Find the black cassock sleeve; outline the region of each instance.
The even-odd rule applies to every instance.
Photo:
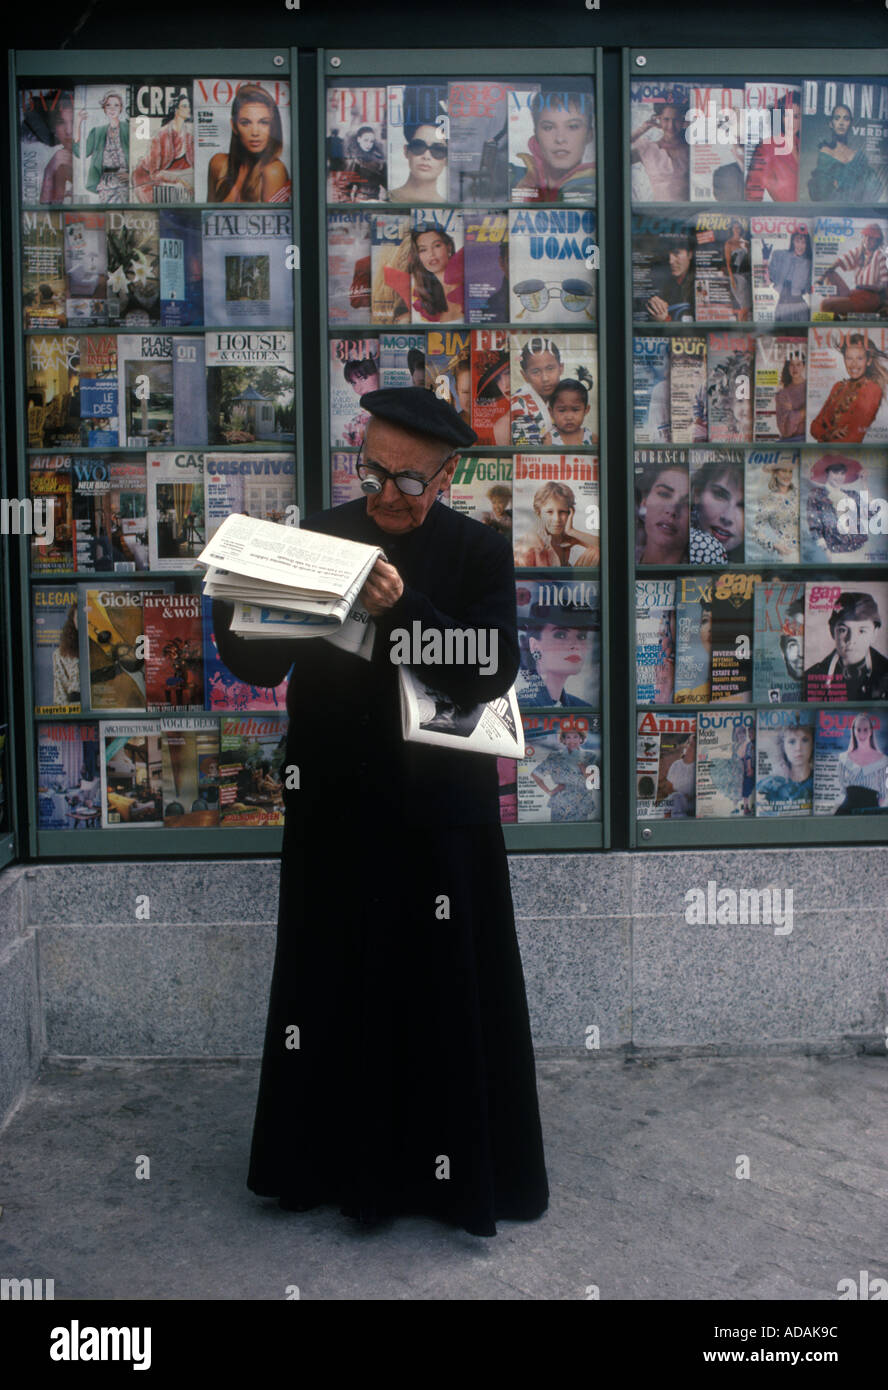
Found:
[[[231,633],[229,627],[233,614],[233,603],[214,598],[212,608],[213,635],[222,661],[238,679],[258,687],[276,687],[288,673],[296,657],[297,640],[247,640]]]

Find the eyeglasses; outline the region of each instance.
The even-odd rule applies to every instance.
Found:
[[[409,154],[420,155],[429,152],[434,159],[443,160],[447,158],[448,146],[446,142],[437,142],[430,144],[421,139],[412,139],[406,143],[406,149]]]
[[[551,298],[560,298],[564,308],[572,312],[582,312],[594,298],[594,286],[588,282],[574,279],[563,280],[560,284],[533,279],[522,281],[513,286],[513,291],[526,311],[538,312],[547,306]]]
[[[362,491],[369,495],[381,492],[387,480],[392,480],[402,493],[412,496],[421,496],[430,483],[445,466],[454,455],[450,453],[429,478],[424,478],[408,471],[392,473],[377,463],[370,464],[359,461],[356,466],[356,473],[362,484]]]

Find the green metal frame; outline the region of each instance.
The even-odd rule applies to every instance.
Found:
[[[0,620],[3,624],[0,645],[0,715],[5,714],[7,729],[5,755],[0,752],[0,760],[6,759],[2,771],[6,780],[5,790],[7,827],[0,835],[0,870],[17,859],[17,795],[15,734],[17,726],[14,718],[12,662],[13,658],[10,548],[7,538],[0,536]],[[5,435],[0,432],[0,479],[4,480],[2,487],[5,491],[7,477],[12,480],[12,471],[6,456]],[[6,421],[5,377],[0,375],[0,420]],[[0,233],[0,263],[3,255],[2,231]],[[3,287],[0,283],[0,304],[2,304]]]
[[[711,818],[670,821],[636,820],[635,738],[631,732],[624,756],[630,812],[630,846],[645,849],[754,846],[758,848],[843,843],[877,844],[888,841],[888,816]],[[668,77],[685,80],[706,76],[813,77],[820,73],[830,77],[884,77],[888,71],[888,50],[834,50],[721,49],[713,50],[628,48],[622,52],[622,113],[624,136],[624,168],[629,171],[630,81]],[[624,399],[630,459],[634,449],[633,372],[633,335],[641,326],[633,324],[631,242],[631,181],[627,173],[624,183],[623,311],[627,325]],[[626,507],[630,595],[634,593],[636,570],[633,557],[634,468],[626,469]],[[646,567],[643,573],[648,577],[705,572],[714,567],[686,566]],[[720,325],[710,323],[644,326],[644,332],[712,331]],[[634,660],[627,661],[627,690],[634,723],[636,704],[636,673]],[[661,713],[692,713],[707,706],[643,706]],[[772,566],[768,569],[786,569],[796,576],[822,572],[823,566]],[[680,213],[698,212],[710,204],[668,204]],[[835,206],[804,204],[805,215],[834,212]],[[774,332],[780,325],[742,325],[751,334]],[[634,602],[630,606],[629,652],[635,649]],[[739,202],[716,205],[740,212],[756,205]],[[729,567],[747,573],[761,570],[761,565],[747,564]],[[885,703],[860,701],[853,705],[885,709]],[[724,708],[753,710],[764,706],[748,704]],[[798,208],[799,204],[768,204],[772,208]],[[819,445],[794,444],[793,449],[814,449]],[[809,711],[819,707],[812,703],[794,706]],[[831,702],[830,708],[841,709],[841,702]]]
[[[297,169],[299,145],[297,48],[248,49],[45,51],[16,51],[9,55],[9,126],[11,139],[13,304],[13,351],[17,406],[16,415],[17,478],[21,496],[29,496],[27,421],[23,407],[26,386],[21,275],[20,163],[18,149],[18,85],[36,81],[118,79],[156,74],[241,76],[246,72],[290,81],[292,191],[290,204],[295,244],[299,244],[301,221]],[[275,855],[281,850],[281,828],[153,829],[149,830],[41,831],[37,829],[36,778],[36,730],[39,723],[58,722],[56,717],[36,717],[33,713],[29,548],[25,544],[19,547],[22,592],[21,675],[25,715],[21,768],[27,784],[28,852],[32,857],[55,858],[171,857],[176,855],[226,857]],[[303,515],[305,507],[303,400],[301,373],[301,285],[299,273],[294,278],[293,318],[295,381],[295,422],[293,450],[296,462],[297,503]],[[86,582],[92,575],[33,575],[33,582]],[[195,571],[153,573],[139,573],[138,580],[184,575],[195,578]],[[193,203],[199,209],[231,205]],[[65,453],[90,453],[89,449],[66,449]],[[86,714],[81,719],[101,719],[102,714]],[[230,452],[242,451],[236,446],[227,446]],[[205,327],[182,331],[206,332]],[[95,331],[63,329],[56,332]],[[0,865],[4,845],[0,840]]]
[[[326,244],[328,204],[326,198],[326,92],[327,82],[404,77],[535,76],[586,75],[594,79],[596,108],[596,236],[601,264],[606,264],[603,223],[601,50],[592,48],[482,51],[455,50],[346,50],[329,48],[318,50],[318,151],[319,285],[320,297],[319,342],[326,344],[329,336],[363,331],[380,332],[380,324],[329,326],[328,319]],[[602,821],[584,823],[503,825],[507,849],[515,851],[549,851],[608,848],[610,841],[610,782],[612,765],[608,708],[610,681],[607,518],[606,368],[602,346],[602,329],[606,313],[606,284],[604,274],[598,273],[598,315],[594,330],[598,337],[599,405],[599,503],[602,520],[599,578],[601,587],[601,691],[598,711],[601,723]],[[329,352],[325,350],[322,381],[323,506],[330,506]],[[484,445],[484,455],[513,455],[516,449]],[[408,210],[411,205],[387,202],[377,205],[387,211]],[[564,331],[565,324],[534,324],[540,330]],[[534,447],[534,453],[561,452],[558,448]],[[563,714],[561,708],[533,712]],[[548,577],[549,571],[538,570],[533,577]],[[509,209],[509,203],[484,205]],[[486,328],[510,326],[506,324],[484,324]]]

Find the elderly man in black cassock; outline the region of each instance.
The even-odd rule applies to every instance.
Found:
[[[477,440],[450,405],[419,386],[368,392],[361,403],[371,414],[358,465],[365,497],[308,517],[306,528],[378,546],[383,550],[361,594],[378,630],[370,663],[322,641],[245,641],[229,633],[230,604],[214,603],[214,630],[221,657],[237,677],[258,685],[276,685],[289,671],[287,761],[299,768],[299,789],[286,790],[277,943],[248,1179],[249,1189],[295,1211],[330,1202],[365,1224],[408,1212],[429,1215],[480,1236],[493,1236],[499,1219],[532,1220],[546,1211],[548,1195],[529,1021],[499,812],[496,758],[406,742],[401,732],[397,665],[391,660],[393,629],[483,629],[496,634],[497,671],[476,664],[423,666],[418,673],[460,705],[488,701],[509,690],[519,665],[512,549],[504,536],[436,501],[456,469],[457,453]]]

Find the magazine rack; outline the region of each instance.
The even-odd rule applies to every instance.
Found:
[[[460,79],[478,77],[540,79],[577,76],[594,78],[596,121],[597,212],[596,239],[602,264],[606,254],[603,244],[604,199],[602,169],[602,108],[600,51],[592,49],[473,51],[467,49],[413,50],[349,50],[329,48],[318,52],[318,163],[320,342],[340,334],[382,333],[387,330],[377,322],[330,324],[328,317],[327,238],[328,214],[345,210],[408,213],[415,203],[373,202],[328,202],[327,165],[327,91],[335,86]],[[610,845],[610,787],[611,771],[607,693],[610,679],[608,591],[606,373],[602,326],[607,311],[605,275],[598,274],[598,308],[596,321],[582,323],[583,330],[598,334],[599,445],[595,451],[600,460],[601,569],[517,570],[518,578],[601,579],[601,704],[592,711],[599,716],[601,733],[602,820],[503,825],[507,848],[514,850],[593,849]],[[330,505],[331,434],[330,429],[330,353],[325,353],[321,412],[324,467],[324,505]],[[463,209],[474,206],[493,211],[506,211],[520,204],[484,199],[482,203],[444,201],[435,201],[436,208]],[[521,446],[498,447],[480,443],[470,452],[507,459],[522,452]],[[478,327],[522,330],[522,324],[506,321],[471,325],[467,320],[446,325],[464,333]],[[539,454],[564,452],[566,446],[525,445],[523,452]],[[565,323],[533,322],[534,331],[565,331]],[[534,710],[534,714],[564,715],[563,707]]]
[[[885,79],[885,51],[761,50],[722,49],[704,53],[696,50],[631,48],[623,51],[624,244],[624,315],[627,326],[625,368],[628,387],[624,397],[627,437],[634,447],[633,335],[703,333],[728,327],[728,323],[691,321],[639,325],[633,322],[632,197],[630,170],[631,82],[653,80],[732,86],[764,79],[794,83],[805,78]],[[641,849],[749,846],[763,847],[851,842],[878,843],[888,839],[888,812],[834,816],[813,814],[662,819],[637,818],[638,800],[634,748],[626,747],[626,763],[630,820],[630,844]],[[830,573],[828,566],[768,562],[748,564],[672,565],[635,568],[635,501],[633,469],[627,468],[625,499],[627,526],[630,651],[634,650],[635,608],[632,599],[636,578],[661,578],[726,571],[777,573],[796,580],[813,579]],[[794,214],[812,219],[835,213],[886,217],[886,204],[793,202],[785,203],[741,201],[658,203],[643,204],[643,211],[683,218],[705,210],[729,211],[743,217],[767,213]],[[636,663],[628,662],[629,709],[679,717],[704,710],[750,711],[768,708],[763,704],[673,704],[637,705]],[[882,580],[888,578],[888,566],[841,566],[841,575]],[[781,323],[733,322],[735,330],[756,335],[780,331]],[[792,710],[849,709],[852,704],[833,701],[829,705],[787,702],[775,708]],[[888,711],[885,701],[853,701],[853,708]],[[802,458],[823,445],[794,442],[783,447],[799,451]],[[746,439],[723,447],[778,448]],[[793,330],[806,334],[811,321],[791,324]],[[638,446],[653,451],[656,447],[646,442]]]
[[[296,49],[169,50],[19,51],[10,53],[10,128],[12,135],[12,235],[13,292],[12,301],[14,384],[18,497],[29,497],[29,458],[37,453],[95,454],[96,448],[29,448],[26,410],[26,366],[22,284],[21,163],[18,152],[19,88],[159,77],[191,82],[197,76],[276,79],[290,82],[290,145],[294,166],[291,199],[274,207],[290,209],[297,245],[299,222],[299,181],[295,173],[299,144]],[[84,573],[31,575],[29,545],[23,540],[18,547],[22,603],[18,627],[22,655],[15,668],[20,677],[24,717],[18,739],[19,765],[27,786],[28,851],[39,858],[224,855],[231,856],[277,853],[281,843],[281,829],[261,827],[109,828],[80,833],[78,829],[38,830],[36,741],[38,725],[129,717],[112,713],[34,717],[34,678],[30,594],[33,584],[59,581],[67,585],[85,581]],[[304,515],[303,428],[300,278],[294,266],[292,325],[295,367],[295,439],[283,447],[295,456],[297,504]],[[153,579],[172,579],[177,591],[200,593],[200,572],[186,570],[142,571],[130,577],[139,583]],[[208,324],[195,328],[155,328],[146,331],[204,334],[215,325]],[[191,202],[183,205],[195,209],[246,207],[250,204]],[[245,452],[245,445],[211,445],[214,452]],[[97,328],[38,330],[43,333],[102,332]],[[104,578],[117,585],[125,576],[115,573]],[[124,454],[134,451],[121,448],[101,452]],[[137,717],[151,720],[165,717],[148,713]],[[136,209],[142,205],[129,202],[116,206]],[[68,211],[88,205],[70,203]],[[103,330],[123,334],[125,328]]]

